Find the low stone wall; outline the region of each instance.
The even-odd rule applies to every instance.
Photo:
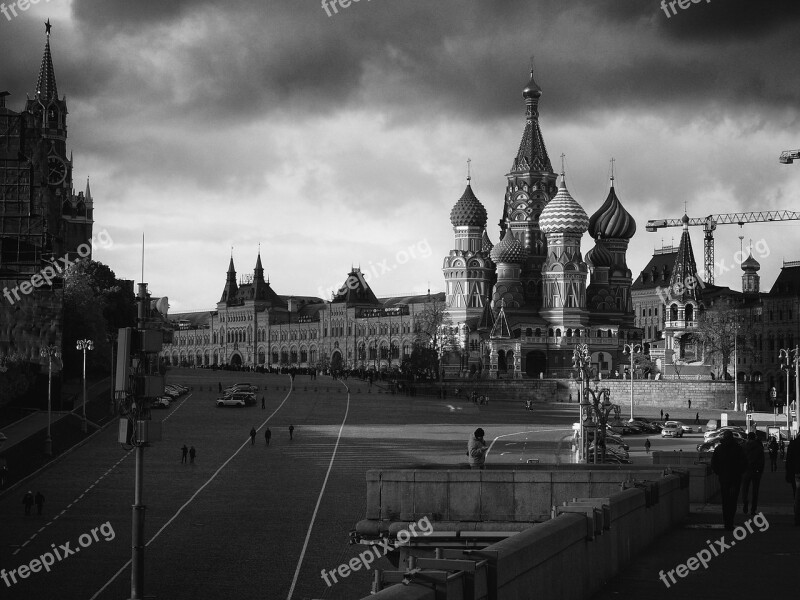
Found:
[[[692,451],[654,451],[652,455],[653,465],[673,467],[681,471],[688,471],[690,475],[690,502],[704,504],[714,500],[718,500],[719,490],[719,481],[710,466],[711,454]]]
[[[592,596],[607,580],[615,575],[639,553],[667,530],[683,520],[688,515],[689,501],[685,477],[669,475],[639,488],[624,490],[605,497],[579,498],[558,508],[560,514],[547,522],[538,524],[480,551],[460,550],[445,551],[444,559],[460,559],[465,566],[461,568],[468,572],[470,562],[478,567],[481,560],[488,560],[488,589],[457,589],[451,594],[444,577],[439,585],[430,583],[437,580],[424,570],[407,570],[405,585],[394,585],[368,597],[377,600],[424,600],[437,598],[487,600],[534,598],[538,600],[580,600]]]

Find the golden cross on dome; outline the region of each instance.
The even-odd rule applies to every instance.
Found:
[[[471,158],[468,158],[467,161],[467,181],[470,181],[471,179]]]
[[[614,178],[614,167],[615,159],[612,157],[610,161],[611,165],[611,176],[610,178],[613,182]]]
[[[565,172],[565,154],[563,153],[559,156],[561,156],[561,164],[562,168],[561,171],[561,175],[563,176]]]

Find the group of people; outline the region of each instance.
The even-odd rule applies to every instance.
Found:
[[[743,497],[743,513],[752,515],[756,515],[760,483],[765,466],[764,449],[763,445],[756,437],[755,432],[749,432],[745,444],[741,447],[729,429],[723,433],[721,442],[714,451],[711,462],[712,468],[719,478],[724,525],[727,530],[734,530],[734,518],[736,511],[740,489]],[[800,526],[800,494],[797,490],[800,486],[800,435],[791,441],[786,451],[785,472],[785,479],[792,487],[794,502],[794,524]],[[777,471],[778,443],[773,436],[768,445],[772,472]]]
[[[189,448],[184,444],[181,449],[182,455],[181,463],[184,464],[187,462],[187,456],[188,456],[190,463],[194,463],[196,455],[196,450],[193,445]]]
[[[269,447],[272,435],[271,431],[268,426],[264,432],[265,444]],[[250,431],[251,445],[254,445],[257,433],[257,429],[253,426]],[[291,423],[288,428],[290,442],[293,438],[294,427]]]
[[[25,515],[31,515],[34,504],[37,506],[37,515],[42,515],[43,507],[45,499],[43,495],[40,491],[36,491],[35,497],[31,490],[24,495],[22,502],[25,508]]]

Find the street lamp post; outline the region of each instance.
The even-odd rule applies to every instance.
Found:
[[[591,355],[589,349],[588,344],[577,344],[573,353],[573,366],[578,369],[579,381],[579,405],[580,443],[578,457],[579,462],[585,462],[587,445],[586,442],[586,421],[588,418],[588,395],[586,391],[588,388],[588,379],[591,360]]]
[[[791,429],[790,424],[790,416],[791,412],[790,407],[790,376],[793,364],[797,370],[797,348],[779,349],[779,360],[781,363],[781,369],[786,371],[786,400],[785,411],[786,415],[787,437],[790,436]],[[794,354],[794,358],[792,358],[792,354]]]
[[[76,344],[76,349],[83,351],[83,396],[82,419],[82,426],[81,431],[86,434],[88,430],[86,414],[86,398],[87,394],[86,383],[86,354],[87,350],[93,350],[93,341],[89,339],[79,339]]]
[[[640,344],[624,344],[623,353],[629,353],[631,358],[630,369],[630,422],[634,421],[634,356],[637,352],[639,353],[643,352],[643,346]]]
[[[51,344],[40,349],[40,357],[48,359],[48,418],[47,431],[45,443],[45,455],[52,456],[51,418],[52,402],[52,367],[53,359],[60,359],[60,351],[57,345]]]

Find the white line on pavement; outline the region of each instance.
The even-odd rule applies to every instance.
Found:
[[[326,474],[309,525],[294,575],[287,598],[287,600],[291,600],[299,575],[312,530],[321,502],[330,473],[334,462],[344,426],[349,413],[350,391],[346,384],[342,383],[347,390],[347,401],[345,413],[342,421]]]

